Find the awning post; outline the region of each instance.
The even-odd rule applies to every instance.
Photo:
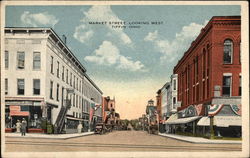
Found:
[[[214,139],[214,127],[213,129],[214,123],[214,116],[210,116],[210,139]]]

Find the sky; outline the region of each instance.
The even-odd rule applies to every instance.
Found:
[[[86,69],[88,74],[91,78],[103,92],[103,96],[115,97],[116,101],[116,110],[120,115],[122,119],[133,119],[138,118],[144,114],[146,109],[147,101],[151,99],[155,100],[156,93],[165,83],[169,81],[174,67],[183,54],[189,47],[192,41],[197,37],[201,30],[213,16],[223,16],[240,15],[240,6],[234,5],[220,5],[216,6],[212,5],[208,6],[196,5],[149,5],[145,6],[139,5],[110,5],[94,6],[78,5],[76,6],[6,6],[6,19],[5,23],[6,27],[51,27],[59,36],[66,35],[68,48],[72,51]]]

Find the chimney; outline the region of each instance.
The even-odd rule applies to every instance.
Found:
[[[62,35],[62,40],[65,45],[66,45],[66,43],[67,37],[64,35]]]

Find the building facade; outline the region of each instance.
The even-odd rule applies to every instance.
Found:
[[[189,49],[184,54],[177,64],[174,69],[174,74],[178,75],[177,99],[181,106],[178,110],[178,115],[179,121],[172,121],[173,124],[178,124],[181,131],[190,131],[193,133],[208,133],[213,134],[215,129],[215,134],[219,136],[222,134],[224,136],[230,135],[228,130],[233,131],[231,135],[240,135],[241,131],[241,72],[240,49],[240,42],[241,16],[219,16],[217,17],[213,17],[201,31],[197,38],[192,43]],[[180,120],[182,117],[183,121]]]
[[[89,119],[90,104],[100,105],[102,100],[102,92],[86,74],[86,70],[66,45],[66,38],[63,42],[51,28],[5,28],[5,52],[4,56],[5,62],[5,70],[4,74],[5,80],[5,108],[6,128],[13,128],[17,120],[26,119],[28,123],[28,128],[30,132],[45,128],[42,125],[45,119],[50,124],[55,126],[59,125],[58,122],[62,122],[64,130],[64,132],[76,132],[77,125],[81,122],[86,126],[90,123],[83,123],[90,120]],[[65,112],[65,119],[60,119],[63,113]],[[62,111],[63,107],[65,110],[67,106],[71,107],[67,110]]]

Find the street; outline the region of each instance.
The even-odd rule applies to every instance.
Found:
[[[208,151],[220,152],[222,151],[226,152],[231,151],[241,151],[241,144],[195,144],[181,141],[169,138],[156,135],[151,135],[146,132],[142,131],[115,131],[102,135],[93,135],[62,140],[54,139],[45,139],[23,138],[6,138],[6,152],[12,152],[16,151],[23,152],[56,152],[79,151],[79,152],[86,151],[106,151],[110,152],[115,151],[179,151],[177,152]]]

